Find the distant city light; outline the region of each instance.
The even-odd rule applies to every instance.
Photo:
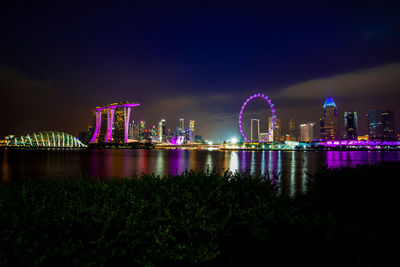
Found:
[[[230,143],[237,143],[238,141],[238,139],[234,137],[230,139]]]

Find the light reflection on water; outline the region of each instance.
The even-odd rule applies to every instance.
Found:
[[[1,173],[0,180],[4,182],[13,179],[19,179],[43,177],[48,178],[71,177],[86,175],[93,177],[131,177],[136,173],[154,173],[161,176],[172,174],[181,173],[186,170],[195,169],[200,171],[215,170],[222,173],[227,170],[248,170],[255,173],[266,174],[270,171],[278,176],[282,192],[292,195],[298,192],[303,192],[309,175],[314,173],[318,168],[325,165],[331,168],[347,166],[353,167],[359,164],[371,164],[383,161],[400,161],[400,151],[321,151],[317,152],[293,151],[219,151],[177,150],[132,150],[128,149],[114,150],[84,150],[70,151],[54,150],[12,150],[0,151]]]

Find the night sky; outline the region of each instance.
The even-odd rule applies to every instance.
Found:
[[[391,2],[379,1],[337,1],[328,3],[297,1],[281,1],[282,5],[260,4],[248,1],[232,2],[199,1],[171,2],[138,1],[140,4],[117,4],[115,0],[103,5],[96,2],[85,4],[69,1],[62,4],[53,2],[40,4],[35,1],[9,1],[0,5],[0,84],[1,96],[0,137],[10,134],[25,134],[40,130],[57,130],[75,134],[86,129],[92,120],[92,111],[95,106],[116,101],[129,101],[142,103],[131,114],[135,121],[145,120],[148,125],[155,124],[161,119],[166,119],[168,128],[175,130],[179,118],[196,120],[196,133],[211,139],[224,139],[234,136],[239,137],[237,118],[243,101],[253,93],[265,93],[274,103],[284,131],[288,128],[288,119],[295,118],[298,124],[304,122],[318,122],[322,114],[322,106],[327,96],[332,96],[338,106],[340,127],[343,128],[343,112],[347,109],[358,110],[361,134],[366,132],[365,113],[370,109],[392,108],[395,112],[397,131],[400,127],[400,6]],[[262,108],[262,103],[255,103],[248,111]]]

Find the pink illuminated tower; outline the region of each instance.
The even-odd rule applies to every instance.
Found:
[[[127,143],[128,135],[128,130],[131,108],[141,105],[137,103],[123,102],[119,102],[117,103],[113,103],[103,106],[97,106],[94,111],[95,121],[95,125],[93,135],[89,143],[105,143],[109,142],[122,143]]]

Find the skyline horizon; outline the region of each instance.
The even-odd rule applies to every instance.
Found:
[[[343,120],[344,122],[344,116],[346,111],[354,111],[362,115],[358,117],[358,129],[363,128],[361,135],[368,135],[368,125],[367,119],[369,111],[374,110],[378,111],[391,110],[396,114],[395,109],[390,107],[386,107],[371,109],[367,109],[366,113],[361,113],[357,110],[353,109],[345,109],[341,108],[342,112],[339,112],[339,104],[338,111],[338,125],[339,137],[341,137],[345,130]],[[299,136],[300,130],[300,125],[310,123],[314,123],[314,137],[320,137],[320,130],[319,121],[323,116],[323,112],[325,103],[322,107],[320,116],[316,119],[312,119],[299,121],[296,117],[292,116],[285,116],[288,118],[286,123],[282,123],[281,117],[277,115],[276,116],[280,121],[281,134],[285,137],[285,134],[289,134],[289,126],[290,120],[295,120],[297,133]],[[167,123],[167,129],[174,133],[174,128],[179,127],[180,119],[185,119],[185,116],[177,117],[171,120],[164,119],[167,117],[171,118],[171,116],[166,116],[162,117],[157,121],[153,121],[149,124],[158,127],[158,123],[163,119]],[[196,125],[195,129],[196,135],[201,135],[205,139],[214,141],[219,140],[225,141],[230,139],[233,137],[238,138],[242,138],[240,131],[239,126],[236,125],[238,129],[237,132],[221,137],[210,137],[205,136],[198,132],[198,128]],[[90,126],[92,126],[90,122],[87,125],[87,129],[78,129],[76,133],[73,133],[69,131],[64,131],[77,136],[78,136],[80,132],[87,131]],[[107,104],[102,104],[96,105],[94,110],[90,111],[93,112],[99,107],[107,106],[113,103],[118,103],[118,101],[112,101]],[[142,119],[132,119],[127,123],[135,122],[139,123],[139,122],[143,121],[147,123],[149,121]],[[27,131],[29,132],[16,134],[12,133],[9,133],[3,136],[4,137],[10,135],[23,135],[33,131]],[[38,131],[56,131],[60,129],[42,129]],[[172,126],[168,126],[169,125],[168,121],[175,121],[176,125]],[[396,137],[399,133],[398,128],[396,128],[396,122],[395,124]],[[329,98],[334,98],[331,96],[327,96],[326,100],[322,102],[326,103]],[[133,101],[140,106],[143,105],[137,101]],[[134,102],[130,101],[119,101],[120,102]],[[268,128],[268,123],[264,123],[267,128]],[[237,112],[237,118],[239,118],[239,112]],[[339,115],[342,113],[343,117],[342,119]],[[131,114],[135,112],[135,110],[130,112]],[[394,116],[395,120],[396,121],[397,116]],[[360,123],[361,121],[365,121],[365,123]],[[270,116],[266,117],[267,120]],[[189,120],[193,120],[190,117]],[[361,124],[364,127],[360,127]],[[360,136],[360,131],[358,131],[358,132]]]

